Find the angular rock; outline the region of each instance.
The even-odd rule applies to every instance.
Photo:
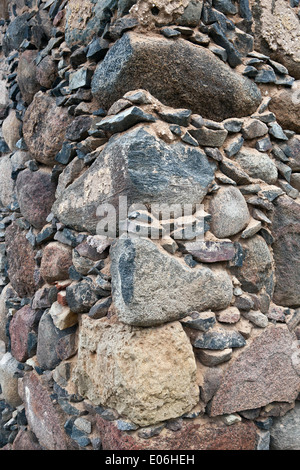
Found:
[[[57,281],[67,279],[70,277],[68,271],[72,263],[72,252],[71,248],[62,243],[56,242],[51,242],[44,248],[41,263],[41,275],[45,282],[51,284]]]
[[[89,136],[88,132],[93,122],[93,120],[91,116],[87,115],[83,115],[75,118],[66,129],[65,137],[73,142],[77,142],[82,140]]]
[[[238,331],[232,330],[227,330],[222,328],[216,327],[204,333],[198,333],[195,340],[193,342],[193,346],[197,349],[222,350],[230,348],[239,348],[245,346],[246,342],[244,338]]]
[[[256,138],[261,137],[268,133],[268,129],[267,125],[260,121],[256,119],[251,119],[251,118],[244,122],[244,124],[242,130],[242,134],[244,138],[250,140]]]
[[[65,32],[67,45],[71,47],[77,44],[83,45],[87,45],[90,40],[96,35],[101,36],[104,31],[105,27],[110,21],[111,17],[117,8],[117,2],[114,0],[96,0],[93,4],[86,0],[82,1],[74,0],[69,0],[66,11],[66,27]]]
[[[66,300],[69,307],[73,313],[84,313],[89,311],[94,304],[98,301],[100,296],[98,292],[97,287],[88,277],[79,282],[71,285],[66,288]]]
[[[135,106],[133,106],[121,112],[114,116],[109,116],[101,120],[97,125],[97,127],[112,134],[122,132],[128,129],[136,124],[140,122],[155,122],[155,117],[150,114],[145,113],[142,109]]]
[[[35,275],[35,252],[26,238],[26,232],[20,228],[16,222],[13,222],[6,230],[6,237],[5,241],[6,245],[6,252],[9,266],[8,275],[12,286],[18,294],[19,296],[24,297],[32,296],[37,288],[35,282],[34,273]],[[23,269],[25,265],[27,269]]]
[[[217,320],[221,323],[225,323],[232,324],[237,323],[240,319],[240,314],[239,309],[234,306],[232,307],[228,307],[227,309],[216,312]]]
[[[49,313],[51,316],[55,327],[61,330],[71,327],[77,324],[78,323],[78,319],[77,315],[72,312],[68,306],[61,305],[58,301],[57,301],[52,304],[52,305],[49,311]]]
[[[269,295],[273,294],[274,284],[273,261],[272,256],[264,239],[260,235],[256,235],[251,238],[244,241],[240,241],[243,251],[244,257],[243,266],[232,268],[232,270],[240,282],[243,290],[252,293],[258,293],[264,286]]]
[[[1,119],[5,118],[8,105],[9,105],[9,95],[8,91],[6,87],[6,83],[4,80],[0,80],[0,117]]]
[[[209,311],[206,312],[192,312],[189,316],[185,317],[181,320],[180,320],[182,325],[193,329],[203,331],[203,332],[207,331],[216,324],[216,316],[213,312]]]
[[[201,363],[208,367],[213,367],[230,360],[232,356],[232,348],[225,348],[227,349],[220,350],[198,349],[195,350],[196,357],[199,359]]]
[[[243,78],[232,71],[228,65],[224,64],[208,50],[200,46],[194,45],[182,39],[172,41],[162,37],[149,38],[133,33],[125,33],[109,51],[102,62],[98,66],[92,80],[92,91],[102,105],[107,108],[111,106],[113,102],[122,97],[126,91],[141,88],[146,89],[166,105],[190,109],[208,118],[222,120],[233,116],[237,117],[244,116],[254,111],[261,100],[260,93],[255,85],[248,79]],[[208,105],[214,101],[214,110]],[[136,74],[131,74],[134,67]]]
[[[32,172],[29,170],[25,170],[19,173],[16,184],[16,190],[18,201],[22,215],[36,228],[40,230],[46,223],[46,219],[51,211],[52,204],[55,200],[55,185],[51,180],[51,174],[42,170]]]
[[[93,403],[111,407],[136,424],[145,426],[161,422],[167,419],[178,417],[189,411],[197,404],[199,392],[196,383],[196,364],[190,343],[180,324],[177,322],[151,329],[135,328],[108,319],[93,320],[84,315],[80,333],[77,365],[73,377],[78,387],[80,394],[90,399]],[[155,355],[151,352],[155,347]],[[91,360],[96,355],[97,360]],[[164,396],[165,400],[160,399]]]
[[[31,102],[34,96],[40,89],[40,85],[36,78],[36,67],[35,60],[37,55],[37,51],[33,50],[27,50],[20,55],[18,67],[17,72],[17,80],[23,100],[29,105]]]
[[[67,113],[67,109],[63,107],[57,107],[55,98],[39,91],[35,96],[32,102],[25,113],[23,124],[23,129],[24,139],[31,154],[37,161],[47,165],[53,166],[55,161],[55,157],[65,140],[65,130],[73,118]]]
[[[283,64],[295,78],[300,79],[299,65],[300,61],[300,46],[295,43],[293,32],[299,28],[299,19],[288,3],[283,0],[277,0],[274,6],[267,0],[259,0],[253,10],[255,49],[271,56],[271,58]]]
[[[111,267],[112,285],[112,295],[119,319],[125,323],[138,326],[151,326],[184,318],[189,312],[196,311],[200,312],[209,309],[222,309],[228,306],[232,297],[232,284],[227,274],[218,270],[214,271],[206,267],[190,268],[184,263],[168,254],[165,250],[161,249],[150,240],[137,238],[135,239],[121,239],[112,246],[110,252],[112,263]],[[152,268],[145,272],[145,263]],[[172,292],[172,298],[170,298],[169,292]]]
[[[49,391],[43,382],[42,378],[38,376],[35,372],[29,372],[23,379],[20,387],[22,396],[24,400],[25,410],[26,415],[30,428],[34,433],[41,447],[45,450],[75,450],[63,428],[65,417],[53,403],[50,397]]]
[[[243,312],[243,316],[252,323],[256,326],[260,328],[266,328],[268,325],[268,317],[261,312],[259,311],[249,311],[247,312]]]
[[[37,329],[39,320],[41,316],[42,312],[33,310],[27,305],[26,305],[16,312],[10,323],[9,328],[11,343],[11,354],[20,362],[24,362],[35,354],[37,341]]]
[[[292,200],[287,196],[280,196],[274,203],[275,209],[273,217],[272,234],[274,238],[273,250],[275,263],[275,271],[276,281],[274,295],[274,302],[279,305],[286,306],[300,306],[300,300],[299,286],[300,278],[300,266],[299,253],[300,235],[299,228],[300,206],[297,202]]]
[[[47,309],[42,316],[39,323],[38,331],[37,354],[37,361],[40,367],[44,370],[51,370],[55,368],[61,361],[61,340],[70,335],[74,335],[76,330],[76,326],[72,326],[72,327],[61,330],[57,328],[54,324],[51,315]]]
[[[53,205],[52,210],[61,222],[80,231],[87,231],[95,233],[99,218],[96,214],[98,206],[104,203],[112,204],[117,211],[119,204],[119,196],[127,196],[128,207],[134,203],[143,204],[197,204],[201,203],[208,190],[208,187],[213,180],[215,164],[209,162],[206,156],[200,149],[188,146],[180,142],[169,145],[149,133],[146,127],[137,127],[120,136],[112,137],[101,154],[86,172],[70,185],[66,189]]]
[[[184,109],[163,108],[162,110],[158,112],[159,115],[161,119],[169,123],[187,127],[189,125],[190,119],[192,113],[191,110],[185,109]]]
[[[47,89],[50,89],[55,81],[57,77],[58,73],[57,63],[50,57],[52,56],[46,55],[48,56],[44,57],[38,65],[36,69],[36,79],[40,86],[41,86]]]
[[[218,192],[212,199],[210,205],[210,212],[212,216],[211,229],[215,236],[219,238],[225,238],[234,235],[244,229],[250,220],[250,216],[245,199],[239,190],[234,187],[230,187],[226,188],[221,188]]]
[[[274,401],[292,402],[298,394],[300,382],[300,378],[295,369],[293,364],[292,357],[296,350],[295,341],[295,336],[288,331],[286,327],[272,327],[266,329],[257,337],[253,341],[250,346],[244,349],[238,357],[228,368],[225,373],[221,384],[212,401],[210,415],[214,416],[232,413],[239,411],[257,408],[268,404]]]
[[[235,255],[236,251],[235,247],[233,243],[228,241],[201,241],[197,242],[188,242],[183,245],[183,252],[191,254],[196,261],[200,262],[211,263],[231,260]]]
[[[243,148],[235,157],[235,159],[240,165],[243,170],[248,173],[250,177],[260,179],[264,181],[269,184],[274,184],[277,180],[278,174],[276,166],[267,154],[262,153],[255,149],[249,149]]]
[[[228,133],[225,129],[221,130],[215,130],[204,127],[202,127],[198,129],[193,129],[191,128],[189,132],[195,138],[199,144],[199,145],[207,147],[221,147],[223,144],[226,138]]]

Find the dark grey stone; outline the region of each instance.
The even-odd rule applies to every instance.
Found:
[[[86,278],[81,281],[66,288],[66,297],[67,303],[72,312],[77,313],[84,313],[89,312],[92,306],[96,303],[99,298],[96,288],[93,282],[88,278]]]
[[[104,58],[109,49],[109,41],[105,40],[102,38],[96,38],[89,44],[86,56],[87,59],[92,60],[96,62],[98,62]]]
[[[112,134],[122,132],[128,129],[138,123],[143,122],[155,122],[156,119],[153,115],[146,113],[140,108],[134,106],[129,108],[128,108],[113,116],[109,116],[105,118],[97,124],[97,127]]]
[[[214,177],[215,163],[209,161],[205,154],[198,148],[186,145],[180,141],[169,145],[149,133],[146,127],[139,127],[131,130],[121,136],[112,137],[101,154],[101,158],[97,158],[89,169],[65,190],[55,203],[52,210],[61,222],[80,231],[88,231],[94,233],[99,219],[96,215],[97,207],[102,203],[107,202],[114,205],[117,210],[119,202],[119,195],[127,195],[129,207],[132,203],[149,204],[168,204],[201,203]],[[84,182],[86,178],[99,188],[94,194],[94,199],[89,198],[89,202],[85,202],[86,194],[84,187]],[[105,179],[99,180],[98,172],[106,164],[109,171],[105,181],[110,185],[111,189],[109,193],[101,189]],[[74,202],[69,203],[73,193],[75,197]]]
[[[237,348],[245,346],[246,342],[243,336],[238,332],[234,330],[227,330],[220,328],[216,328],[208,331],[204,333],[199,333],[196,339],[193,343],[193,346],[200,349],[223,350],[227,348]]]
[[[60,339],[67,335],[75,333],[77,327],[75,326],[61,330],[55,327],[51,316],[47,309],[40,320],[38,330],[37,355],[37,360],[40,367],[45,370],[52,370],[59,364],[61,360],[57,353],[56,347]]]
[[[242,56],[239,51],[235,48],[233,44],[226,36],[222,30],[216,22],[210,28],[210,35],[216,44],[217,44],[225,49],[227,53],[227,58],[228,62],[231,67],[236,67],[242,63]]]
[[[272,67],[268,65],[263,65],[259,70],[256,76],[255,77],[255,82],[258,83],[275,83],[276,80],[276,76],[274,71]]]
[[[161,119],[169,123],[187,127],[189,125],[190,119],[192,113],[191,110],[185,109],[164,109],[158,113]]]
[[[196,113],[215,120],[222,120],[232,116],[239,117],[247,115],[255,111],[261,100],[261,96],[257,87],[252,81],[237,74],[227,65],[218,60],[208,49],[200,47],[180,38],[175,41],[171,41],[161,36],[148,38],[134,33],[125,33],[110,49],[103,61],[98,66],[92,79],[92,92],[104,108],[108,108],[128,91],[141,88],[146,89],[164,104],[178,108],[192,109]],[[214,103],[213,110],[210,103]]]

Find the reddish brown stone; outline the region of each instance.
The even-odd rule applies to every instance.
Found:
[[[47,55],[48,56],[44,57],[37,67],[36,72],[36,78],[39,84],[45,88],[51,88],[53,83],[57,77],[58,71],[56,62],[52,60],[51,56]]]
[[[35,435],[29,430],[25,429],[20,429],[13,443],[11,451],[12,450],[45,450],[39,444],[37,440]]]
[[[297,372],[297,352],[298,344],[296,336],[288,330],[286,326],[275,327],[271,326],[263,331],[259,336],[255,338],[250,346],[243,351],[235,361],[231,361],[220,386],[213,398],[210,412],[211,416],[221,415],[261,407],[273,402],[293,402],[299,393],[300,383],[300,377]]]
[[[59,291],[57,295],[57,301],[60,305],[67,306],[66,295],[66,291]]]
[[[32,102],[26,111],[23,122],[23,136],[30,152],[36,160],[47,165],[54,165],[56,155],[60,150],[65,138],[65,130],[73,119],[68,113],[67,108],[56,106],[55,98],[45,93],[38,92],[35,96]]]
[[[161,434],[150,439],[143,439],[138,437],[137,432],[129,433],[119,431],[115,422],[107,421],[98,416],[96,419],[98,429],[102,443],[103,450],[205,450],[255,450],[256,446],[256,429],[254,424],[250,421],[237,423],[231,426],[226,426],[222,421],[218,419],[198,418],[192,421],[185,421],[181,429],[177,433],[164,428]]]
[[[58,280],[68,279],[69,275],[68,270],[72,264],[72,249],[68,246],[58,242],[51,242],[44,248],[41,264],[41,274],[45,282],[52,283]]]
[[[14,357],[20,362],[24,362],[35,353],[35,348],[33,343],[34,341],[34,337],[37,333],[37,327],[41,312],[36,310],[32,310],[29,305],[26,305],[15,313],[10,323],[9,329],[11,341],[11,352]]]
[[[185,244],[184,248],[184,252],[191,254],[195,260],[200,262],[211,263],[230,260],[235,256],[236,249],[232,242],[224,241],[220,242],[210,241],[202,241],[198,242],[189,242]]]
[[[36,228],[40,230],[46,223],[46,219],[50,212],[55,199],[55,192],[56,186],[51,180],[51,174],[40,170],[32,173],[30,170],[23,170],[18,176],[16,186],[18,200],[21,212],[26,219]]]
[[[37,54],[37,50],[27,50],[21,54],[19,61],[18,68],[17,73],[18,71],[17,79],[18,83],[22,96],[23,100],[28,104],[32,102],[34,95],[39,91],[40,87],[39,83],[36,79],[36,66],[35,61]]]
[[[276,281],[274,295],[274,302],[279,305],[293,307],[300,306],[300,288],[299,290],[300,279],[300,204],[293,200],[287,196],[281,196],[274,202],[275,208],[273,219],[272,234],[274,238],[274,242],[272,246],[275,263],[275,273]]]
[[[43,377],[38,375],[34,372],[30,372],[24,376],[20,389],[24,402],[26,415],[30,428],[34,433],[37,438],[40,445],[47,450],[67,450],[72,448],[67,435],[64,431],[64,427],[65,417],[62,413],[60,407],[53,404],[50,396],[51,392],[43,381]]]
[[[9,265],[8,274],[11,284],[19,296],[23,297],[32,296],[36,289],[34,278],[35,264],[34,255],[35,257],[35,252],[26,238],[26,232],[20,228],[16,222],[13,222],[6,230],[6,251]]]

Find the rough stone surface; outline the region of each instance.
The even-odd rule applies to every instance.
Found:
[[[298,79],[300,78],[299,66],[300,64],[300,46],[295,39],[294,32],[299,30],[299,18],[294,10],[290,6],[289,2],[282,0],[278,0],[273,4],[267,0],[257,0],[253,6],[254,29],[255,35],[255,42],[256,50],[260,51],[264,54],[271,55],[271,57],[287,67],[291,75]]]
[[[185,421],[180,431],[175,432],[165,429],[157,436],[149,440],[139,438],[136,433],[132,434],[125,434],[118,430],[115,422],[110,422],[98,417],[97,423],[104,450],[199,450],[254,450],[256,445],[256,432],[255,425],[250,422],[237,423],[231,426],[227,426],[219,420],[213,420],[209,421],[204,418],[199,418],[191,422]]]
[[[271,92],[272,99],[270,103],[269,108],[276,116],[278,123],[285,129],[289,129],[299,134],[300,132],[300,127],[299,123],[300,115],[299,106],[300,84],[300,80],[296,80],[291,89],[284,88],[280,88]]]
[[[115,408],[118,412],[137,424],[145,426],[168,419],[177,417],[189,411],[198,403],[198,388],[196,384],[196,364],[190,343],[180,324],[175,322],[155,328],[147,329],[134,328],[108,319],[92,320],[84,316],[80,333],[78,359],[74,378],[82,395],[87,397],[94,403]],[[155,354],[151,353],[155,348]],[[166,400],[161,399],[166,396]]]
[[[26,238],[26,232],[20,228],[16,222],[13,222],[6,230],[6,249],[9,267],[8,272],[9,278],[12,286],[19,295],[25,297],[33,295],[36,289],[34,278],[35,266],[35,259],[34,261],[35,252],[28,240]],[[25,265],[27,269],[23,269]]]
[[[22,401],[18,391],[18,378],[16,374],[18,370],[18,361],[14,358],[10,352],[6,352],[2,357],[0,361],[0,383],[4,400],[12,407],[16,407],[22,403]]]
[[[255,237],[240,242],[243,250],[244,260],[241,267],[232,268],[235,274],[241,283],[243,290],[252,293],[256,293],[265,286],[268,295],[272,294],[274,286],[273,274],[273,261],[272,256],[264,239],[258,235],[253,236]]]
[[[139,326],[150,326],[179,319],[184,317],[194,310],[199,311],[209,309],[222,309],[228,306],[232,297],[232,284],[227,274],[218,270],[214,271],[206,267],[190,268],[178,259],[174,258],[156,245],[150,240],[137,238],[120,240],[112,246],[110,253],[112,264],[111,268],[112,282],[112,295],[120,320],[126,323]]]
[[[10,205],[14,200],[15,188],[15,184],[11,177],[12,169],[12,165],[10,155],[3,155],[0,160],[0,201],[4,207]]]
[[[67,112],[66,108],[56,106],[55,98],[38,91],[27,110],[24,117],[23,130],[24,138],[30,152],[37,161],[47,165],[54,165],[54,158],[59,151],[65,139],[65,133],[67,126],[71,123],[72,117]]]
[[[193,45],[181,39],[173,41],[160,37],[154,37],[149,38],[132,33],[126,33],[110,50],[103,61],[98,65],[92,81],[92,91],[103,107],[109,107],[129,90],[141,88],[148,89],[152,94],[166,105],[191,109],[196,113],[215,120],[222,120],[226,118],[243,116],[254,112],[260,101],[260,94],[256,86],[248,80],[237,75],[228,65],[222,63],[213,53],[202,47]],[[208,104],[214,102],[213,110]],[[132,74],[131,70],[135,68],[136,74]]]
[[[72,251],[70,247],[58,242],[50,242],[43,251],[43,255],[41,263],[41,275],[45,281],[45,282],[52,283],[59,280],[68,279],[69,275],[68,271],[72,263]]]
[[[278,177],[278,172],[276,166],[267,154],[260,152],[255,149],[242,149],[234,158],[240,165],[242,169],[248,173],[250,177],[260,179],[264,181],[269,184],[272,184],[276,182]]]
[[[11,151],[17,150],[16,144],[18,140],[19,140],[21,136],[20,131],[21,123],[17,118],[16,111],[11,109],[8,115],[5,119],[2,125],[2,129],[3,137],[8,146]]]
[[[247,204],[241,192],[236,187],[230,187],[226,188],[221,188],[212,199],[210,205],[210,212],[212,216],[211,231],[219,238],[223,238],[234,235],[244,229],[250,220],[250,216]]]
[[[11,346],[11,351],[13,355],[18,361],[22,362],[26,361],[29,357],[33,356],[36,350],[37,334],[37,327],[41,312],[33,310],[28,306],[26,305],[16,312],[11,321],[9,327]]]
[[[214,172],[214,163],[209,163],[205,154],[199,149],[190,147],[179,142],[169,145],[154,136],[144,127],[137,127],[124,134],[112,138],[101,153],[101,159],[97,159],[87,171],[65,190],[63,195],[57,199],[53,206],[52,210],[58,217],[60,221],[80,231],[88,231],[94,233],[100,218],[96,214],[98,206],[103,203],[113,204],[117,210],[119,203],[119,196],[127,196],[128,206],[135,203],[142,204],[182,204],[187,203],[192,204],[201,203],[213,178]]]
[[[299,223],[300,211],[300,205],[287,196],[281,196],[274,202],[275,208],[273,219],[272,232],[274,239],[273,249],[275,264],[275,269],[276,281],[274,295],[274,300],[278,305],[289,306],[300,306],[300,300],[299,286],[300,278],[300,260],[299,256],[300,234],[300,227]]]
[[[37,56],[37,51],[33,50],[27,50],[21,54],[18,66],[17,74],[17,79],[18,83],[22,96],[23,100],[28,104],[30,104],[34,96],[39,90],[40,86],[36,78],[36,67],[35,60]]]
[[[24,400],[26,416],[31,430],[33,431],[39,442],[40,446],[47,450],[71,450],[72,448],[67,435],[63,429],[64,419],[63,415],[59,412],[59,408],[54,406],[52,402],[47,389],[42,380],[35,372],[27,373],[22,381],[21,390],[22,396]]]
[[[297,342],[295,343],[295,336],[288,331],[286,327],[272,327],[268,328],[251,343],[228,368],[223,378],[222,382],[213,399],[211,409],[211,416],[229,414],[238,411],[252,409],[264,406],[274,401],[292,402],[298,394],[300,382],[300,378],[293,363],[293,355],[297,350]]]
[[[300,403],[296,402],[295,408],[290,411],[283,416],[276,418],[275,419],[271,428],[270,433],[271,434],[270,447],[273,450],[299,450],[300,448],[299,426],[300,412]]]
[[[69,327],[63,330],[58,329],[54,324],[51,315],[47,309],[40,320],[38,330],[37,355],[37,360],[40,367],[45,370],[51,370],[55,368],[61,361],[60,348],[61,340],[71,334],[74,334],[76,330],[76,326]]]
[[[25,170],[18,174],[16,185],[16,192],[21,212],[26,219],[36,228],[40,230],[46,223],[46,219],[50,212],[53,203],[55,199],[55,185],[51,180],[51,174],[41,170],[32,173],[30,170]]]

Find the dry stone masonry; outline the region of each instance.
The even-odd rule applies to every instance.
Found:
[[[0,449],[13,450],[300,450],[300,193],[300,4],[299,0],[0,0]]]

